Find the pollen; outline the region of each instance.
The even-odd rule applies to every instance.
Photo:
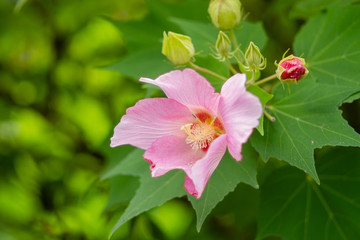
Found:
[[[193,123],[187,124],[181,127],[181,130],[184,130],[188,136],[187,137],[185,141],[188,144],[195,150],[203,149],[207,148],[210,144],[218,135],[212,123],[208,124],[209,123],[198,122],[200,123]]]

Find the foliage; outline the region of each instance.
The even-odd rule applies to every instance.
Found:
[[[140,77],[154,78],[175,68],[183,68],[187,66],[174,66],[161,53],[161,41],[164,31],[171,31],[191,36],[195,49],[195,64],[228,78],[232,75],[226,63],[213,58],[218,31],[211,23],[207,11],[208,1],[197,0],[65,1],[1,1],[0,48],[0,235],[0,239],[107,239],[155,239],[360,239],[359,199],[360,119],[360,75],[358,69],[360,61],[360,8],[356,1],[318,0],[284,1],[242,0],[246,17],[234,30],[239,48],[244,53],[252,40],[268,60],[268,67],[253,78],[265,78],[274,73],[273,60],[278,59],[287,49],[306,60],[309,75],[297,84],[288,85],[275,80],[262,84],[248,86],[248,90],[260,98],[265,111],[276,119],[275,122],[263,115],[259,126],[242,150],[243,160],[238,163],[227,153],[210,179],[202,197],[198,200],[186,193],[183,186],[185,174],[181,171],[174,171],[156,179],[151,177],[148,163],[142,159],[143,151],[129,146],[110,149],[109,140],[114,127],[127,108],[141,98],[163,96],[159,89],[137,82]],[[224,81],[208,73],[203,73],[218,92]],[[229,62],[238,70],[242,70],[234,58]]]

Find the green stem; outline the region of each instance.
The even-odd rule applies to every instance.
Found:
[[[241,55],[242,54],[243,54],[241,50],[238,45],[236,37],[233,29],[231,29],[229,33],[230,33],[230,37],[235,50],[235,58],[237,59],[238,65],[238,66],[241,72],[241,68],[242,64],[241,59],[243,59]]]
[[[275,117],[271,116],[264,108],[263,114],[264,112],[265,117],[267,117],[270,121],[274,122],[276,120]]]
[[[233,30],[232,28],[230,31],[230,34],[231,40],[234,46],[234,49],[237,49],[238,47],[237,40]]]
[[[229,68],[233,74],[234,74],[238,73],[232,65],[228,59],[226,59],[226,62]]]
[[[274,74],[272,75],[260,80],[253,84],[254,85],[259,85],[274,79],[277,77],[277,74]]]
[[[199,66],[191,62],[189,62],[190,67],[194,68],[196,70],[209,74],[222,80],[225,81],[228,79],[210,70]]]

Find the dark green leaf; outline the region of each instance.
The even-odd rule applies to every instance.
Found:
[[[224,77],[228,78],[230,73],[228,68],[226,64],[223,62],[221,62],[216,59],[210,55],[206,55],[208,56],[197,56],[195,64],[196,64],[202,67],[210,70]],[[223,80],[206,73],[202,72],[198,72],[205,77],[214,87],[217,92],[220,92],[222,86],[224,82]]]
[[[262,136],[256,132],[251,140],[253,145],[266,162],[271,156],[285,161],[309,173],[318,183],[319,181],[314,165],[313,150],[328,145],[355,146],[360,146],[360,137],[347,123],[341,116],[341,111],[337,108],[345,98],[346,98],[353,92],[352,88],[318,84],[308,78],[296,85],[292,85],[290,89],[291,94],[280,86],[277,87],[274,93],[274,99],[272,100],[268,109],[269,113],[277,119],[272,122],[265,118],[264,125],[265,136]]]
[[[140,149],[135,149],[130,153],[123,159],[122,160],[119,156],[118,159],[119,162],[109,169],[102,175],[101,179],[108,179],[115,176],[120,175],[140,176],[147,175],[149,170],[149,166],[147,162],[143,159],[143,155],[144,151]]]
[[[114,227],[112,231],[111,235],[113,235],[119,227],[127,221],[143,212],[148,210],[156,206],[160,206],[165,202],[175,197],[180,197],[185,195],[184,184],[184,173],[181,171],[176,171],[165,174],[164,176],[153,178],[150,175],[150,171],[147,166],[148,171],[148,175],[145,175],[140,178],[140,186],[137,191],[134,197],[131,201],[129,205]]]
[[[160,205],[167,201],[167,200],[185,195],[184,184],[184,173],[180,171],[172,172],[168,173],[161,177],[152,178],[150,172],[149,165],[142,157],[144,150],[136,149],[129,154],[120,162],[104,174],[102,178],[105,179],[120,175],[140,176],[140,186],[131,200],[129,205],[114,227],[111,235],[115,233],[120,226],[127,221],[143,212]],[[113,195],[121,194],[124,188],[118,188],[117,191],[113,192]],[[130,189],[132,192],[134,189]]]
[[[153,0],[147,0],[149,6],[151,10],[158,18],[162,20],[175,17],[180,18],[189,19],[199,21],[204,21],[208,22],[209,20],[207,9],[208,5],[208,1],[196,0],[186,0],[178,1],[176,4],[172,3],[168,3],[163,1]]]
[[[248,144],[244,146],[243,153],[243,160],[240,162],[236,162],[227,152],[224,156],[215,172],[211,177],[203,194],[199,200],[198,200],[191,196],[189,198],[197,214],[197,229],[199,232],[204,221],[213,208],[230,192],[234,190],[237,185],[241,182],[246,183],[256,188],[258,188],[256,177],[257,159],[258,158],[257,154],[251,146]]]
[[[356,91],[360,90],[360,73],[359,69],[360,61],[360,5],[355,5],[346,7],[337,7],[330,10],[326,15],[322,14],[310,20],[300,32],[297,37],[294,47],[297,55],[304,54],[311,75],[318,79],[320,83],[330,84],[340,86],[350,86]]]
[[[140,77],[144,77],[155,78],[162,74],[167,72],[173,69],[173,65],[166,59],[166,57],[161,54],[161,47],[153,49],[149,49],[137,52],[130,55],[121,61],[107,68],[107,69],[117,71],[121,73],[132,77],[135,79],[139,79]]]
[[[196,52],[200,52],[205,55],[212,53],[210,46],[214,48],[217,38],[219,30],[216,27],[209,23],[198,22],[184,19],[173,18],[171,21],[178,25],[182,29],[184,33],[190,36],[195,47]],[[263,47],[267,39],[266,34],[261,24],[256,24],[250,23],[243,21],[235,32],[238,42],[242,50],[245,51],[251,41],[261,48]]]
[[[262,239],[267,236],[272,235],[277,235],[283,237],[283,239],[302,240],[317,240],[360,239],[360,193],[359,189],[360,179],[359,175],[360,167],[360,148],[340,148],[331,150],[317,159],[318,172],[321,183],[319,187],[310,177],[294,168],[290,167],[284,167],[273,172],[267,179],[260,189],[261,199],[260,203],[258,233],[257,239]]]
[[[290,15],[292,18],[296,18],[307,19],[316,15],[320,13],[330,7],[337,6],[343,6],[348,5],[354,2],[359,1],[357,0],[315,0],[317,1],[311,0],[301,0],[303,1],[298,1],[290,11]]]
[[[135,194],[136,190],[139,186],[139,182],[137,178],[132,176],[125,176],[119,175],[121,176],[115,176],[110,179],[110,190],[109,199],[105,208],[105,210],[112,208],[112,207],[127,201],[131,200],[131,199]]]

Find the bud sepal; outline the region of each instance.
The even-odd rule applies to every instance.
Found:
[[[243,66],[246,71],[249,71],[255,73],[259,71],[260,70],[264,70],[266,67],[266,61],[265,57],[261,54],[259,47],[257,46],[252,42],[251,41],[245,53],[244,60],[245,58],[245,65]]]
[[[213,53],[214,58],[215,58],[222,62],[228,59],[229,59],[233,58],[236,51],[231,51],[231,42],[227,34],[222,31],[219,31],[219,32],[214,51],[211,47],[211,49]]]

